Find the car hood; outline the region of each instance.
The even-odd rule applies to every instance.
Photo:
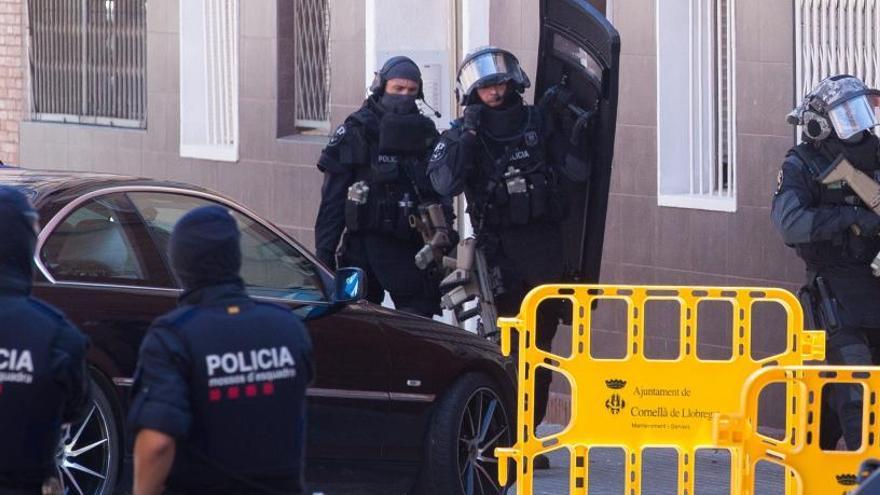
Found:
[[[501,359],[505,359],[501,354],[499,346],[467,330],[425,317],[409,314],[364,301],[361,301],[362,308],[376,315],[384,322],[394,322],[386,324],[403,328],[412,333],[418,333],[420,337],[440,342],[447,342],[466,345],[492,354]]]

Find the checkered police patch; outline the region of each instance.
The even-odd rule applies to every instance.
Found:
[[[341,124],[336,130],[330,140],[328,144],[330,146],[334,146],[338,144],[346,134],[346,128],[344,124]]]
[[[436,146],[430,158],[430,161],[437,161],[445,157],[447,151],[447,147],[446,143],[441,141]]]

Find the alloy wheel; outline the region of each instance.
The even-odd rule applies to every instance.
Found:
[[[62,485],[64,495],[92,495],[104,493],[111,468],[111,442],[107,416],[93,399],[89,412],[81,422],[65,427],[62,432],[62,437],[57,455],[57,475]]]
[[[497,478],[498,460],[494,452],[496,447],[509,445],[511,433],[508,417],[502,401],[492,389],[481,387],[473,392],[468,400],[461,416],[458,439],[458,447],[459,470],[462,490],[465,495],[503,494],[506,490],[499,485]]]

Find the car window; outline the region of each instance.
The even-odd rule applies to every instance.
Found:
[[[144,285],[148,283],[148,275],[143,253],[137,241],[136,231],[139,227],[137,217],[126,211],[126,203],[117,195],[110,195],[91,200],[71,212],[49,235],[40,252],[40,257],[43,264],[56,280],[97,283],[119,283],[127,285]]]
[[[249,293],[255,295],[301,301],[322,301],[326,299],[322,289],[317,267],[294,246],[256,221],[236,210],[229,209],[241,232],[242,264],[241,274]],[[172,229],[178,220],[192,209],[216,203],[206,199],[182,194],[143,192],[134,192],[128,194],[161,251],[167,253]]]

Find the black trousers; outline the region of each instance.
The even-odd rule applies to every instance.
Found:
[[[849,450],[857,450],[861,444],[862,428],[863,388],[858,385],[838,385],[829,385],[827,393],[823,393],[823,406],[820,436],[820,447],[825,450],[833,450],[842,434]],[[880,329],[860,327],[843,327],[835,331],[829,331],[827,335],[826,352],[826,360],[829,365],[875,365],[880,363]]]
[[[351,233],[346,238],[340,266],[354,266],[364,270],[367,278],[367,300],[380,305],[387,289],[397,310],[428,317],[440,313],[439,281],[435,279],[427,272],[419,269],[415,264],[415,255],[421,247],[420,243],[401,240],[390,236],[372,233]]]

